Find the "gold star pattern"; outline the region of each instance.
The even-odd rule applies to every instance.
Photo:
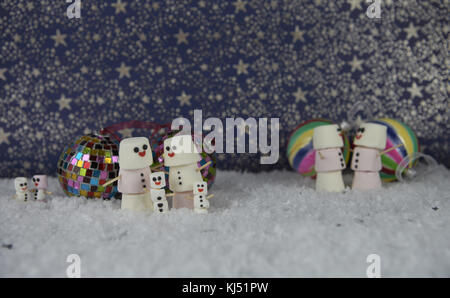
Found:
[[[362,9],[361,5],[361,1],[363,0],[349,0],[347,1],[351,6],[351,10],[353,11],[355,9]]]
[[[418,30],[414,25],[413,23],[409,23],[409,26],[405,29],[404,30],[407,34],[406,38],[409,40],[410,39],[414,37],[414,38],[418,38]]]
[[[293,93],[293,94],[295,98],[296,102],[302,101],[306,103],[307,103],[306,93],[299,87],[298,87],[296,92]]]
[[[177,44],[181,44],[183,43],[188,44],[188,42],[187,38],[189,35],[189,33],[186,33],[181,29],[180,28],[177,34],[175,34],[175,38],[177,39]]]
[[[362,71],[363,71],[362,67],[363,61],[358,59],[355,55],[352,60],[349,63],[351,67],[351,72],[353,72],[357,70]]]
[[[5,144],[9,144],[10,143],[8,139],[11,134],[12,133],[5,132],[3,128],[1,126],[0,128],[0,144],[7,143]]]
[[[131,68],[131,67],[124,65],[126,64],[122,62],[120,67],[116,68],[116,70],[119,74],[119,79],[123,78],[124,77],[131,78],[130,72]]]
[[[248,74],[247,67],[248,69],[249,64],[244,63],[242,60],[243,59],[240,59],[238,64],[233,66],[237,71],[238,76],[239,75],[244,74]]]
[[[411,86],[412,87],[408,87],[407,90],[410,94],[411,96],[411,98],[417,97],[421,98],[422,96],[422,92],[421,92],[423,88],[419,86],[414,82],[413,82]]]
[[[297,41],[304,41],[303,34],[304,36],[305,32],[300,30],[298,25],[297,27],[296,25],[294,32],[291,33],[293,37],[293,43],[295,43]]]
[[[238,1],[233,2],[233,4],[235,7],[235,13],[239,13],[237,12],[241,11],[245,12],[246,10],[246,4],[245,2],[241,0],[236,0]]]
[[[55,47],[58,47],[60,45],[67,46],[65,39],[68,36],[65,34],[61,34],[60,30],[58,28],[56,31],[56,34],[51,36],[55,43]]]
[[[123,3],[121,0],[117,0],[117,2],[116,3],[112,3],[111,6],[115,8],[115,14],[117,14],[122,13],[120,12],[126,13],[126,7],[127,3]]]
[[[7,70],[6,68],[0,68],[0,79],[6,81],[6,77],[5,74]]]
[[[187,105],[191,105],[190,100],[192,96],[185,93],[185,91],[182,91],[181,95],[177,97],[177,99],[180,103],[180,106]]]
[[[71,109],[70,104],[72,100],[73,99],[68,98],[67,99],[63,93],[60,99],[56,101],[59,106],[59,110],[62,111],[63,109],[67,109],[69,110]]]

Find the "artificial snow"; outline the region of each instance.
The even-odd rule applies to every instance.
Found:
[[[314,190],[314,182],[293,172],[276,172],[255,174],[219,171],[216,181],[210,192],[216,194],[211,201],[210,213],[206,215],[196,214],[189,210],[172,210],[167,214],[142,214],[120,209],[120,201],[89,200],[65,196],[55,178],[49,179],[49,190],[54,192],[49,202],[18,202],[13,199],[14,189],[13,179],[0,179],[0,277],[66,277],[67,255],[77,254],[81,257],[81,277],[366,277],[367,255],[378,254],[381,258],[381,277],[450,277],[450,171],[441,166],[425,177],[412,182],[387,184],[383,190],[366,192],[349,191],[341,194],[319,193]],[[352,176],[345,175],[347,184]]]

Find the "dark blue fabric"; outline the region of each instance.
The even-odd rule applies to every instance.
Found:
[[[64,147],[78,136],[121,121],[141,120],[165,123],[179,116],[191,117],[194,108],[203,109],[203,117],[280,117],[280,162],[271,166],[261,166],[257,154],[228,154],[219,156],[218,168],[254,171],[289,167],[285,155],[285,147],[290,130],[303,121],[320,117],[339,122],[345,120],[347,111],[355,102],[362,101],[369,105],[375,116],[397,118],[409,124],[417,133],[424,150],[449,166],[449,117],[448,44],[450,18],[448,1],[381,1],[381,19],[370,18],[365,14],[369,4],[361,0],[337,1],[205,1],[170,0],[166,1],[82,1],[81,19],[69,19],[66,15],[66,0],[42,1],[14,1],[1,1],[0,18],[0,176],[30,175],[36,173],[55,174],[57,157]],[[143,135],[146,131],[136,130],[125,134]]]

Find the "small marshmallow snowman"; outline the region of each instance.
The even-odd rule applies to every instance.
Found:
[[[174,209],[185,208],[193,209],[194,205],[192,199],[192,193],[194,189],[194,185],[197,181],[201,181],[202,177],[198,163],[201,159],[198,149],[192,139],[192,135],[179,135],[166,139],[164,142],[164,165],[169,168],[169,188],[174,193],[172,201]]]
[[[47,191],[48,186],[47,177],[46,175],[35,175],[32,177],[32,181],[35,187],[32,191],[34,196],[34,200],[43,201],[45,200],[47,194],[51,194],[51,193]]]
[[[24,177],[16,177],[14,181],[16,194],[15,195],[15,199],[21,201],[29,201],[27,200],[31,198],[31,195],[28,188],[28,183],[26,178]]]
[[[354,170],[354,176],[352,185],[352,189],[366,190],[382,188],[381,178],[380,178],[379,172],[382,168],[381,155],[386,146],[387,138],[387,128],[386,126],[374,123],[363,123],[357,131],[354,142],[355,147],[353,153],[351,165],[351,169]]]
[[[166,213],[169,211],[167,199],[166,198],[165,189],[151,189],[150,191],[151,197],[153,204],[153,208],[156,213]]]
[[[313,146],[316,151],[315,160],[315,170],[317,173],[316,186],[316,190],[322,190],[330,192],[339,192],[345,189],[341,171],[346,168],[344,157],[341,149],[344,145],[342,137],[342,129],[337,125],[331,124],[316,127],[313,132]]]
[[[208,209],[210,206],[207,195],[208,194],[207,183],[203,181],[198,182],[194,183],[194,188],[193,192],[194,196],[194,212],[203,214],[208,213]]]

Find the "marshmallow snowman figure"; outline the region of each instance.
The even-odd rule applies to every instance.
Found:
[[[386,126],[374,123],[363,123],[359,128],[355,137],[354,142],[355,147],[353,153],[351,165],[351,169],[354,170],[352,189],[364,190],[377,189],[382,187],[381,179],[379,173],[382,168],[381,155],[381,151],[385,149],[387,138],[387,128]]]
[[[207,196],[208,192],[207,186],[207,182],[202,181],[194,183],[194,188],[193,192],[194,196],[194,212],[202,214],[208,213],[208,209],[210,206]]]
[[[153,204],[153,210],[158,213],[167,213],[169,210],[168,204],[165,191],[166,182],[165,179],[165,172],[155,172],[150,175],[150,179],[151,187],[150,193]]]
[[[121,208],[137,211],[151,211],[153,208],[150,197],[150,176],[151,172],[150,167],[153,162],[152,151],[147,138],[143,137],[124,138],[120,143],[119,148],[119,162],[118,191],[122,193],[122,197]]]
[[[21,201],[25,201],[25,202],[31,199],[31,193],[29,192],[27,179],[24,177],[19,177],[15,178],[14,182],[16,194],[15,195],[15,199]]]
[[[32,181],[35,187],[32,191],[34,196],[34,200],[43,201],[46,199],[46,195],[51,193],[47,191],[48,185],[47,176],[45,175],[35,175],[32,177]]]
[[[331,124],[316,127],[313,132],[313,146],[316,151],[315,156],[315,171],[317,172],[316,187],[317,191],[340,192],[346,189],[343,180],[341,171],[346,168],[344,157],[341,149],[344,145],[342,137],[342,129],[337,125]]]
[[[202,181],[201,173],[197,163],[202,159],[190,135],[180,135],[164,140],[164,165],[169,168],[169,189],[174,192],[173,201],[173,208],[186,208],[193,209],[194,207],[192,197],[194,188],[194,184],[198,181]]]

